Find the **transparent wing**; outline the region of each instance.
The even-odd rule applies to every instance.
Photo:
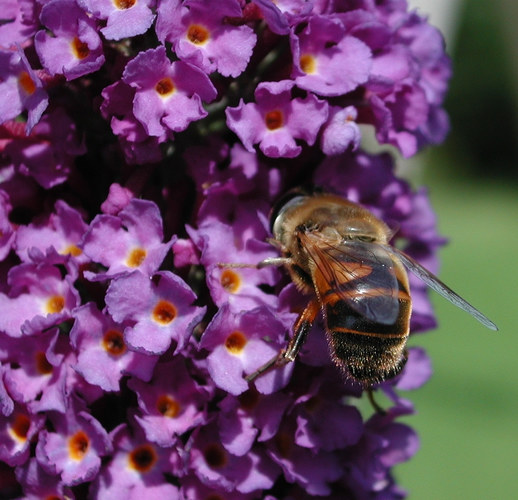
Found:
[[[382,324],[393,324],[399,316],[399,288],[391,255],[383,246],[377,244],[356,241],[336,243],[327,243],[326,239],[310,232],[301,238],[301,243],[306,249],[314,264],[312,275],[313,281],[323,303],[329,302],[328,296],[338,295],[350,308],[367,319]]]
[[[437,277],[412,258],[400,250],[390,246],[384,246],[387,250],[396,254],[404,264],[406,268],[418,277],[428,286],[437,292],[456,306],[464,310],[476,318],[480,322],[487,327],[493,330],[498,330],[497,326],[483,314],[447,286]]]

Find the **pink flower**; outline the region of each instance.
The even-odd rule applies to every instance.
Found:
[[[302,138],[309,146],[313,144],[320,128],[327,118],[328,108],[327,102],[319,100],[313,94],[308,94],[306,98],[292,98],[291,93],[293,82],[288,80],[279,82],[267,82],[259,84],[255,92],[256,102],[246,104],[241,100],[239,106],[235,108],[227,108],[226,113],[228,127],[238,135],[247,150],[252,151],[255,144],[259,144],[259,148],[266,155],[273,158],[282,157],[292,158],[299,155],[302,149],[295,141]]]
[[[177,0],[167,0],[161,2],[158,10],[157,33],[161,42],[168,41],[173,43],[174,49],[180,59],[197,66],[207,73],[217,71],[225,76],[237,77],[244,71],[250,59],[257,38],[253,30],[248,25],[234,25],[227,19],[243,17],[240,3],[236,0],[220,0],[216,3],[209,0],[188,0],[182,3]]]
[[[124,71],[123,81],[136,89],[133,105],[134,115],[140,122],[151,136],[161,136],[167,129],[178,132],[186,129],[190,122],[198,120],[206,116],[207,112],[203,109],[202,102],[211,102],[216,96],[216,90],[207,76],[198,68],[182,61],[170,62],[166,55],[165,47],[161,46],[140,53],[128,63]]]

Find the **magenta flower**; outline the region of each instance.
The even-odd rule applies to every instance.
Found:
[[[95,22],[82,11],[73,0],[52,0],[43,6],[40,17],[42,23],[52,32],[53,36],[43,30],[36,33],[35,38],[35,46],[43,66],[48,70],[51,75],[60,74],[64,75],[68,81],[98,70],[104,62],[104,57],[100,39],[96,29]]]
[[[55,373],[54,367],[59,365],[64,357],[56,352],[56,347],[58,336],[58,328],[51,328],[32,337],[30,344],[24,339],[3,339],[15,354],[11,357],[10,361],[17,364],[15,368],[5,373],[4,382],[9,393],[17,396],[17,401],[27,404],[31,408],[31,403],[41,398],[44,391],[48,394],[48,386],[53,383],[52,378]]]
[[[30,500],[37,500],[41,498],[64,497],[74,498],[71,488],[65,485],[59,476],[51,474],[47,474],[35,458],[32,458],[16,469],[16,478],[24,488],[26,498]]]
[[[349,147],[353,150],[358,149],[361,138],[361,134],[358,126],[356,122],[357,112],[354,107],[349,106],[343,109],[335,107],[331,108],[329,120],[323,129],[321,137],[321,149],[327,155],[332,156],[344,153]]]
[[[155,0],[140,0],[128,1],[120,0],[116,1],[108,0],[78,0],[78,5],[97,19],[106,20],[106,26],[100,29],[101,32],[107,39],[116,40],[141,34],[147,31],[151,25],[155,17],[151,9],[154,6]]]
[[[207,349],[210,353],[207,359],[209,373],[217,386],[234,395],[239,395],[248,389],[248,383],[244,380],[244,376],[254,372],[258,368],[275,356],[283,344],[284,325],[274,317],[269,314],[267,309],[258,308],[248,312],[234,312],[228,307],[223,306],[208,326],[200,344],[201,349]],[[256,386],[260,393],[269,393],[286,384],[292,366],[287,366],[257,379]],[[268,331],[268,342],[263,339],[265,331]]]
[[[63,279],[57,267],[49,265],[38,266],[28,263],[11,268],[8,279],[11,285],[10,295],[0,294],[0,307],[5,313],[0,316],[0,330],[13,337],[18,337],[22,335],[30,335],[57,324],[70,317],[70,312],[78,303],[79,297],[69,277]]]
[[[312,145],[321,126],[327,119],[328,107],[327,103],[318,99],[310,93],[305,99],[298,98],[292,99],[291,93],[293,82],[286,80],[279,82],[267,82],[259,84],[255,92],[256,103],[245,104],[242,100],[237,108],[227,108],[226,112],[228,125],[238,136],[247,150],[253,151],[253,145],[258,144],[262,152],[271,158],[284,157],[292,158],[300,154],[302,147],[296,143],[295,139],[301,139]]]
[[[136,270],[150,276],[157,271],[174,240],[162,244],[163,236],[162,222],[157,206],[151,201],[134,199],[116,215],[99,215],[92,222],[82,244],[85,254],[92,260],[101,264],[108,269],[96,274],[87,271],[84,276],[93,280],[103,280]]]
[[[13,246],[16,234],[13,225],[9,220],[9,215],[11,208],[8,194],[4,191],[0,189],[0,260],[4,260],[7,256]]]
[[[91,480],[96,476],[101,464],[101,457],[105,455],[111,451],[111,443],[107,433],[101,425],[90,415],[81,409],[80,403],[75,403],[74,411],[68,411],[66,415],[54,414],[52,420],[54,432],[42,431],[36,451],[36,459],[49,474],[59,474],[66,485],[72,485]]]
[[[243,15],[239,0],[221,0],[215,4],[209,0],[188,0],[184,3],[177,0],[166,0],[160,2],[158,10],[157,32],[159,39],[163,42],[168,41],[172,43],[175,51],[180,59],[199,67],[208,74],[217,71],[224,76],[237,77],[244,71],[250,59],[257,38],[253,30],[247,25],[235,25],[228,21],[229,18],[239,18]]]
[[[19,175],[32,178],[42,187],[49,189],[66,181],[69,176],[76,157],[85,152],[85,146],[79,139],[75,125],[69,116],[67,116],[63,108],[58,107],[44,114],[41,119],[34,127],[30,136],[21,138],[21,134],[11,134],[5,145],[4,155],[9,161],[11,166]],[[24,187],[27,188],[29,183],[25,183]]]
[[[170,135],[172,138],[172,132],[166,130],[160,137],[149,136],[144,127],[137,119],[133,113],[133,107],[132,105],[135,94],[135,89],[120,80],[102,90],[103,102],[100,109],[103,116],[106,120],[110,120],[110,124],[113,132],[117,137],[123,152],[125,158],[128,163],[133,164],[152,162],[160,161],[161,157],[159,145],[167,140]]]
[[[312,16],[304,30],[297,34],[292,33],[290,39],[293,56],[293,76],[295,83],[299,87],[323,96],[337,96],[351,91],[367,81],[371,68],[371,52],[368,46],[358,39],[347,35],[344,27],[339,18]]]
[[[25,492],[25,498],[29,500],[37,500],[42,498],[65,497],[73,498],[73,494],[71,488],[64,485],[60,477],[52,474],[47,474],[43,468],[39,464],[36,459],[32,458],[16,470],[16,478],[23,487]]]
[[[30,65],[22,50],[19,48],[15,51],[0,51],[0,92],[3,97],[0,101],[0,124],[15,118],[27,109],[28,115],[26,133],[29,135],[32,129],[40,119],[48,104],[48,96],[46,92],[43,88],[42,82]]]
[[[115,321],[131,320],[135,325],[124,328],[124,340],[132,349],[149,354],[163,354],[174,340],[177,349],[180,350],[188,340],[194,327],[201,318],[204,312],[203,308],[195,307],[191,305],[195,298],[194,294],[181,278],[167,271],[162,271],[151,277],[143,274],[139,271],[134,271],[116,278],[111,283],[106,294],[106,302],[108,311]]]
[[[120,381],[123,376],[129,374],[147,381],[151,378],[157,357],[146,355],[132,350],[125,344],[123,332],[128,324],[117,324],[107,315],[99,311],[91,302],[74,310],[75,321],[70,333],[71,344],[77,352],[77,362],[74,369],[89,383],[100,387],[105,391],[118,391],[120,387]]]
[[[2,22],[0,26],[0,46],[5,47],[11,47],[17,44],[22,45],[34,35],[39,26],[37,5],[32,0],[5,0],[2,4]]]
[[[73,209],[63,201],[57,200],[55,207],[55,213],[51,214],[47,220],[19,228],[16,234],[15,250],[23,262],[37,261],[55,264],[62,263],[66,265],[77,266],[86,262],[87,260],[80,247],[81,242],[87,229],[87,225],[78,211]]]
[[[244,456],[236,456],[229,453],[224,449],[219,441],[214,425],[209,425],[200,430],[189,445],[193,447],[190,452],[190,467],[201,482],[210,487],[211,486],[220,491],[236,491],[242,493],[247,493],[257,490],[269,489],[280,472],[275,464],[268,460],[264,449],[252,450]]]
[[[134,417],[143,430],[148,440],[162,447],[168,447],[175,444],[179,436],[194,428],[206,423],[207,419],[206,405],[210,396],[206,389],[199,386],[191,377],[184,359],[177,357],[172,361],[160,364],[156,368],[153,380],[149,383],[134,378],[129,381],[128,385],[137,395],[140,412]]]
[[[210,103],[216,96],[216,90],[208,78],[202,71],[191,65],[182,61],[170,62],[166,55],[164,46],[141,53],[126,65],[123,76],[123,81],[136,89],[133,105],[133,111],[135,116],[144,127],[149,135],[160,137],[167,129],[177,132],[184,130],[193,121],[198,120],[208,115],[202,106],[202,101]]]
[[[105,464],[91,487],[91,492],[94,497],[101,498],[125,498],[133,500],[137,500],[144,495],[150,495],[155,498],[167,498],[173,500],[180,499],[177,488],[168,482],[164,476],[174,465],[175,452],[173,448],[162,448],[145,440],[142,433],[138,428],[131,429],[123,424],[113,430],[110,436],[113,446],[113,454],[109,463]]]
[[[41,414],[33,413],[29,411],[25,405],[15,403],[8,413],[0,418],[0,460],[11,466],[16,466],[25,463],[29,458],[31,452],[30,447],[31,441],[36,437],[43,426],[45,417]]]

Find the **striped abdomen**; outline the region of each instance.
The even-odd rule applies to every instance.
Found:
[[[318,287],[321,304],[325,316],[328,338],[333,359],[335,363],[346,370],[354,379],[371,384],[393,377],[400,372],[406,360],[405,353],[405,346],[409,331],[411,307],[407,274],[401,263],[387,254],[376,255],[375,262],[358,264],[357,260],[350,263],[342,262],[343,268],[349,270],[349,273],[341,273],[342,282],[327,282],[318,276],[318,269],[314,273],[315,283]]]

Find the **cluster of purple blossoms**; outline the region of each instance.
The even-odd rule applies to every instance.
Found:
[[[8,0],[2,3],[0,30],[0,496],[15,498],[96,498],[224,500],[331,498],[396,499],[406,496],[393,477],[392,466],[410,458],[418,448],[417,434],[397,417],[413,413],[413,405],[398,393],[424,384],[432,371],[424,350],[413,348],[402,374],[378,387],[388,398],[386,413],[360,411],[362,388],[344,377],[331,362],[321,320],[316,322],[297,361],[263,375],[251,383],[244,380],[285,346],[299,312],[308,301],[278,268],[222,267],[221,263],[255,264],[279,253],[269,242],[268,210],[279,196],[294,187],[311,183],[365,206],[397,230],[395,240],[432,272],[436,267],[436,250],[442,243],[425,190],[414,191],[396,175],[390,154],[371,155],[361,150],[362,124],[372,127],[378,142],[392,145],[406,157],[445,138],[449,123],[442,104],[451,70],[440,33],[400,0]],[[412,332],[433,328],[436,322],[423,284],[410,276],[413,301]]]

